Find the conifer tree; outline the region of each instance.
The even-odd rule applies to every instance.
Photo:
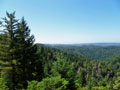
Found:
[[[17,21],[19,21],[15,19],[15,12],[8,14],[10,13],[6,12],[7,17],[3,18],[3,21],[1,26],[3,27],[3,33],[1,34],[1,38],[2,37],[0,41],[1,41],[1,50],[2,48],[1,53],[1,61],[5,62],[6,60],[7,64],[8,65],[3,64],[2,67],[3,65],[3,70],[1,71],[4,71],[5,66],[7,66],[7,70],[9,71],[10,71],[9,74],[9,78],[8,78],[11,82],[9,86],[9,87],[11,90],[15,90],[15,85],[16,87],[15,80],[15,66],[13,62],[14,60],[14,40],[15,34],[14,32],[16,31]],[[8,70],[9,69],[11,68],[11,70]],[[4,75],[3,79],[5,77]]]
[[[11,85],[9,85],[10,90],[14,90],[24,88],[28,87],[27,86],[27,81],[30,80],[28,81],[35,79],[36,81],[36,76],[40,76],[40,75],[38,71],[40,71],[36,68],[39,66],[38,63],[40,61],[36,60],[38,59],[37,51],[37,47],[34,43],[35,40],[33,35],[30,35],[30,30],[27,24],[23,17],[19,22],[15,17],[15,12],[11,13],[6,12],[7,16],[8,17],[3,18],[3,22],[1,24],[2,27],[4,32],[0,34],[0,53],[0,60],[2,61],[6,61],[7,63],[7,67],[11,68],[8,80],[12,81],[11,82]]]
[[[24,18],[22,18],[17,27],[17,31],[15,32],[16,36],[15,39],[15,56],[17,67],[16,66],[17,70],[17,76],[18,80],[17,80],[20,87],[22,87],[26,88],[27,86],[27,80],[31,80],[35,79],[36,73],[37,75],[36,71],[37,57],[38,57],[36,51],[37,53],[37,47],[34,43],[35,40],[33,35],[30,35],[30,30],[28,26],[27,25],[26,20],[25,22]]]
[[[10,88],[12,85],[11,70],[11,66],[9,62],[8,61],[8,52],[7,54],[8,46],[6,34],[5,36],[4,33],[1,29],[0,38],[0,90],[7,90],[8,85]]]

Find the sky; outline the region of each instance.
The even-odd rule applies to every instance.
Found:
[[[20,19],[23,15],[24,16],[31,30],[31,35],[32,33],[35,37],[36,41],[35,40],[36,43],[55,44],[66,44],[85,43],[89,43],[108,42],[120,42],[120,0],[0,0],[0,17],[5,17],[7,11],[10,13],[14,11],[16,11],[16,18]]]

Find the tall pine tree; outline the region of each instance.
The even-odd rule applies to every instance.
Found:
[[[3,63],[5,61],[9,64],[6,66],[12,69],[8,71],[10,72],[10,73],[8,78],[7,78],[10,82],[11,80],[11,84],[7,86],[10,88],[10,90],[14,90],[24,88],[28,87],[27,86],[27,81],[30,81],[34,79],[37,80],[36,76],[40,76],[39,69],[39,63],[37,52],[37,47],[34,43],[35,40],[33,35],[30,35],[30,30],[27,24],[23,17],[19,22],[15,17],[15,12],[11,13],[6,13],[7,15],[7,17],[3,18],[3,21],[1,25],[4,32],[5,33],[1,33],[0,36],[1,37],[0,40],[0,59]]]
[[[18,84],[19,88],[23,87],[26,88],[27,84],[27,80],[33,80],[36,74],[36,68],[37,70],[36,66],[38,57],[37,54],[37,47],[34,43],[35,40],[33,35],[30,35],[30,30],[28,26],[27,25],[26,21],[24,19],[23,17],[17,27],[17,30],[15,34],[16,34],[15,41],[15,59],[18,61],[16,61],[17,77]]]
[[[1,53],[1,54],[0,58],[1,56],[1,61],[5,62],[3,63],[7,62],[7,64],[3,64],[2,67],[2,72],[5,71],[9,71],[9,78],[7,78],[7,79],[10,79],[7,81],[10,81],[10,84],[8,85],[11,90],[15,90],[16,83],[15,82],[15,66],[13,62],[14,60],[14,52],[15,50],[14,45],[14,41],[15,33],[18,19],[17,21],[15,18],[15,12],[9,14],[8,12],[6,13],[7,17],[3,18],[2,26],[3,28],[3,33],[1,35],[1,41],[0,39],[1,43],[1,50],[2,48]],[[4,80],[4,77],[5,77],[6,80],[6,78],[5,75],[6,77],[6,74],[2,74],[4,75],[3,78]],[[8,69],[12,68],[11,69],[11,70]],[[7,66],[7,70],[6,68]]]

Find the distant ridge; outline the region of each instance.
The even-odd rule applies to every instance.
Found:
[[[95,46],[120,46],[120,43],[81,43],[79,44],[46,44],[44,45],[51,46],[92,46],[90,45]]]

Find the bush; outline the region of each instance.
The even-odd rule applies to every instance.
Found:
[[[28,82],[28,85],[27,90],[67,90],[68,81],[67,81],[63,78],[62,78],[59,76],[55,77],[50,77],[44,78],[41,82],[35,81]]]
[[[93,87],[93,90],[109,90],[109,89],[103,86],[97,86],[99,87],[95,86],[97,87]]]
[[[5,83],[1,77],[0,79],[0,90],[9,90],[8,86],[6,85],[6,81]]]

